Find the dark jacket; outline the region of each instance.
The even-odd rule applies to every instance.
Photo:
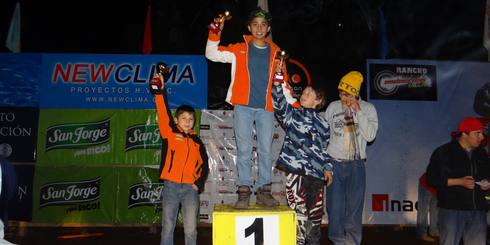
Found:
[[[484,197],[484,193],[479,186],[475,184],[475,188],[471,190],[461,186],[448,186],[447,182],[449,178],[458,178],[466,176],[472,176],[476,182],[486,178],[490,180],[490,162],[483,148],[477,148],[471,152],[471,160],[466,152],[457,141],[453,141],[437,148],[433,153],[431,157],[430,162],[427,168],[427,177],[429,183],[437,188],[437,192],[438,206],[445,209],[466,210],[487,210],[487,204]]]

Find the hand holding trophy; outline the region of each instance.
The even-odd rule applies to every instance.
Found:
[[[229,11],[224,11],[224,12],[219,14],[217,18],[214,18],[213,22],[212,22],[208,25],[209,31],[210,29],[213,33],[217,34],[222,30],[223,26],[225,20],[230,20],[232,17]]]
[[[160,62],[156,64],[156,72],[149,84],[150,88],[150,92],[155,95],[158,94],[163,94],[164,80],[169,71],[168,66],[166,63]]]
[[[289,58],[289,54],[285,51],[283,50],[277,52],[275,58],[280,60],[279,61],[277,64],[273,80],[274,83],[280,83],[284,82],[284,75],[282,70],[284,63],[284,61],[288,59]]]

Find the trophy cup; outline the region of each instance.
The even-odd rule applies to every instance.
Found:
[[[167,74],[168,74],[169,70],[168,65],[166,63],[160,62],[158,64],[157,62],[156,69],[156,73],[161,75],[164,76]]]
[[[208,27],[212,32],[216,34],[220,32],[221,31],[219,27],[221,23],[225,21],[226,20],[230,20],[232,17],[229,11],[224,11],[224,12],[219,14],[218,17],[219,18],[214,19],[213,22],[208,25]]]
[[[164,81],[163,81],[169,72],[169,69],[167,64],[162,62],[158,62],[156,66],[156,75],[152,78],[150,82],[150,92],[153,94],[161,94],[163,90],[163,85]],[[157,76],[157,75],[161,75],[161,80],[159,76]]]
[[[277,52],[275,58],[278,59],[279,59],[279,61],[278,65],[280,69],[280,71],[276,71],[274,75],[273,81],[276,82],[283,82],[284,80],[284,75],[282,71],[282,67],[285,60],[288,59],[289,55],[286,51],[282,50]]]

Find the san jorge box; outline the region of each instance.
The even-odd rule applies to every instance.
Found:
[[[117,187],[115,209],[115,224],[161,224],[162,210],[162,197],[161,193],[163,188],[163,182],[159,181],[158,173],[159,171],[158,166],[150,167],[135,166],[133,167],[121,167],[116,169]]]
[[[73,165],[64,167],[58,166],[51,166],[37,165],[35,171],[33,193],[33,222],[37,223],[58,224],[64,225],[69,224],[112,224],[114,219],[114,200],[117,189],[115,182],[114,171],[114,167],[77,166]]]
[[[228,245],[232,244],[247,245],[257,245],[261,244],[274,245],[294,245],[296,242],[296,215],[294,211],[287,206],[283,205],[272,208],[267,208],[256,206],[250,206],[249,209],[236,209],[229,205],[215,205],[213,213],[213,245]]]
[[[120,136],[115,134],[114,129],[118,123],[115,119],[118,111],[114,110],[62,109],[42,109],[40,112],[38,134],[38,165],[55,166],[64,166],[76,164],[83,166],[100,166],[115,163],[115,152],[114,148],[116,139]]]

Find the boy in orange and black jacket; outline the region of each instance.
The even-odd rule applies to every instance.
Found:
[[[195,111],[191,106],[183,105],[178,107],[172,120],[171,114],[165,97],[163,88],[164,80],[163,74],[159,73],[150,82],[150,92],[155,95],[155,99],[160,133],[163,139],[162,152],[162,160],[160,170],[160,179],[164,181],[164,187],[162,192],[163,200],[162,206],[163,212],[162,225],[161,244],[165,245],[169,244],[173,244],[173,237],[179,206],[181,204],[184,226],[184,231],[186,244],[196,244],[197,234],[197,220],[199,209],[199,193],[203,191],[208,172],[208,158],[204,145],[198,136],[194,133],[193,129],[195,121]]]

